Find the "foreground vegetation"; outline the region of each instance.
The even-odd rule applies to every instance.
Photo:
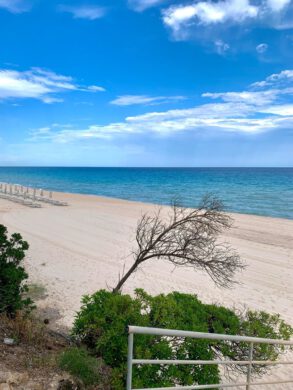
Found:
[[[28,287],[26,283],[28,276],[23,267],[22,262],[25,257],[25,254],[29,247],[28,243],[22,239],[21,235],[16,233],[9,238],[6,226],[0,225],[0,313],[6,313],[9,315],[13,315],[18,311],[24,309],[30,310],[32,307],[32,301],[29,297],[25,297],[25,293],[28,291]]]
[[[91,296],[84,297],[82,307],[76,318],[73,330],[75,337],[84,343],[95,356],[101,358],[112,368],[111,383],[115,390],[125,389],[127,345],[127,326],[132,324],[143,326],[237,335],[243,335],[274,338],[289,339],[293,332],[292,328],[284,323],[278,315],[270,315],[266,313],[249,311],[241,315],[221,306],[203,304],[195,295],[184,294],[176,292],[165,295],[151,296],[139,288],[133,298],[128,295],[101,290]],[[206,340],[187,339],[142,335],[135,335],[134,354],[136,358],[147,359],[175,359],[212,360],[218,358],[224,358],[234,360],[241,359],[248,360],[249,350],[247,344]],[[220,382],[220,372],[218,366],[164,366],[135,366],[133,374],[133,386],[137,388],[181,385],[204,384],[215,384]],[[260,344],[255,346],[254,356],[256,360],[275,360],[282,350],[276,346]],[[260,374],[264,372],[264,367],[256,367],[254,371]],[[241,371],[243,367],[236,367]]]

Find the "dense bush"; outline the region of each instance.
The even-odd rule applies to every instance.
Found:
[[[8,238],[7,228],[0,224],[0,313],[5,313],[8,315],[14,315],[18,310],[26,308],[27,309],[31,307],[32,303],[31,298],[25,298],[24,295],[28,290],[28,286],[24,283],[28,276],[21,264],[29,247],[27,242],[23,240],[20,234],[12,234],[10,238]]]
[[[112,367],[112,387],[116,390],[124,389],[126,376],[127,336],[127,325],[134,325],[197,331],[214,333],[235,334],[288,339],[292,333],[292,329],[288,326],[277,316],[271,316],[265,313],[248,312],[244,315],[240,315],[223,307],[203,304],[196,296],[174,292],[167,295],[160,295],[153,297],[142,290],[137,290],[134,298],[118,293],[112,293],[102,290],[91,296],[84,296],[83,305],[75,320],[73,333],[91,349],[97,356],[103,358],[106,364]],[[249,353],[247,344],[209,341],[205,340],[171,338],[141,335],[135,335],[134,354],[135,358],[156,359],[177,359],[208,360],[225,357],[234,360],[240,357],[247,358]],[[218,367],[214,365],[206,366],[170,366],[146,365],[135,367],[133,373],[133,387],[150,387],[182,385],[219,383],[220,375]],[[280,351],[275,347],[262,346],[256,347],[255,354],[256,360],[262,353],[262,358],[275,359]]]

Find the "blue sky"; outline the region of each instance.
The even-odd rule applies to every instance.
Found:
[[[0,165],[91,166],[293,166],[293,0],[114,0],[59,0],[0,0]]]

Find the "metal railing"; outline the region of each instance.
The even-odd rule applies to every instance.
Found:
[[[275,385],[280,384],[293,383],[293,377],[287,380],[254,382],[250,379],[253,365],[275,365],[280,364],[293,365],[293,361],[282,361],[278,360],[274,361],[262,360],[264,361],[253,360],[253,352],[255,344],[267,344],[274,345],[293,346],[293,341],[240,336],[218,334],[175,330],[154,328],[129,326],[128,345],[127,376],[127,390],[186,390],[215,389],[230,388],[235,386],[240,387],[244,387],[248,390],[253,386],[262,385]],[[232,360],[170,360],[148,359],[137,359],[133,358],[134,334],[139,334],[159,336],[189,338],[227,341],[242,342],[250,344],[249,355],[249,360],[234,361]],[[201,385],[181,386],[153,388],[135,389],[132,388],[132,373],[133,365],[147,365],[145,364],[168,365],[243,365],[248,365],[246,382],[242,383],[230,383]]]

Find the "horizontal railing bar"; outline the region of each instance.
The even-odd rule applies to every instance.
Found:
[[[236,386],[244,387],[248,385],[248,383],[243,383],[224,384],[202,385],[182,386],[170,387],[150,388],[132,389],[135,390],[192,390],[209,389],[213,389],[217,388],[218,389],[235,387]],[[249,386],[267,385],[284,384],[289,383],[293,383],[293,379],[291,380],[278,381],[264,382],[251,382]]]
[[[170,360],[148,359],[133,359],[132,362],[135,366],[140,364],[144,365],[148,364],[153,365],[159,364],[166,365],[250,365],[248,364],[257,365],[288,365],[293,364],[293,361],[242,361],[220,360]]]
[[[252,343],[250,342],[257,343],[269,344],[282,345],[293,345],[293,341],[280,340],[276,339],[269,339],[243,336],[225,335],[213,333],[196,332],[179,330],[175,330],[155,328],[133,326],[129,326],[129,333],[137,334],[154,335],[160,336],[183,337],[187,337],[199,339],[219,340],[228,341],[243,342]]]

